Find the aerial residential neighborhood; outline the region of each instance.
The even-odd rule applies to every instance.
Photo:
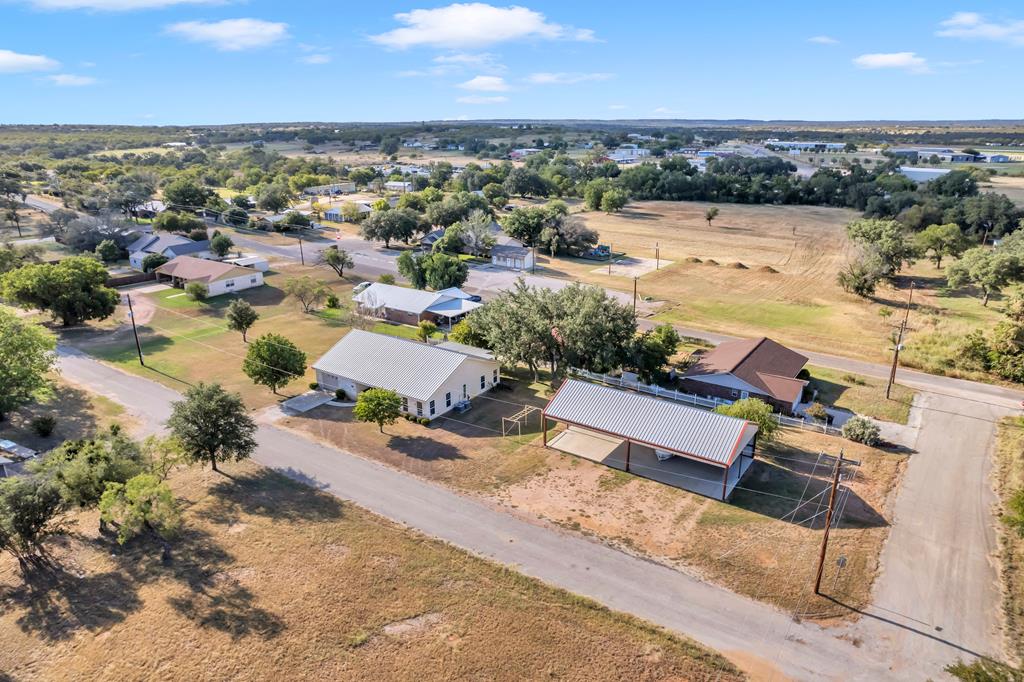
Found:
[[[211,3],[189,0],[11,0],[0,16],[0,392],[0,680],[941,680],[1024,681],[1024,102],[1011,77],[1021,67],[1024,15],[1014,7],[863,3],[760,6],[649,2],[627,8],[567,3]]]

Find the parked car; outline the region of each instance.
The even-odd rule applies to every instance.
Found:
[[[364,281],[355,286],[353,290],[353,295],[356,295],[362,292],[371,285],[372,282]]]
[[[482,297],[479,295],[470,295],[468,300],[472,302],[478,302],[478,303],[482,301]]]

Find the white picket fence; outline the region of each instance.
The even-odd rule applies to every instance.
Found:
[[[569,373],[573,375],[608,385],[631,389],[639,392],[673,400],[706,409],[713,409],[718,406],[731,404],[735,401],[713,397],[709,398],[645,383],[638,381],[631,381],[622,377],[592,372],[584,369],[570,368]],[[841,435],[841,430],[822,422],[791,417],[775,413],[776,420],[783,426],[789,426],[832,435]]]

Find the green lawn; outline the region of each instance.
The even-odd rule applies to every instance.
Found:
[[[897,384],[893,386],[890,399],[885,398],[886,381],[832,369],[809,365],[808,368],[812,376],[812,386],[818,389],[818,401],[826,405],[849,410],[857,414],[881,420],[903,424],[907,423],[910,406],[916,391]]]

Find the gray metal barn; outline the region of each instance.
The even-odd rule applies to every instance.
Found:
[[[757,426],[747,421],[632,392],[568,378],[543,410],[544,442],[547,446],[647,478],[723,501],[727,501],[754,460]],[[565,423],[567,428],[548,439],[547,419]]]

